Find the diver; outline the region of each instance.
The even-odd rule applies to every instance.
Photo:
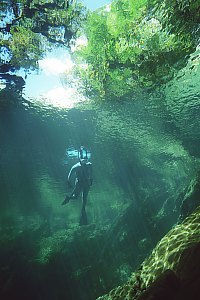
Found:
[[[74,174],[75,176],[75,183],[74,188],[71,194],[66,196],[64,202],[63,200],[62,205],[68,204],[71,199],[77,199],[81,193],[82,199],[82,204],[80,221],[80,225],[87,225],[87,216],[86,211],[87,197],[91,186],[93,181],[92,174],[92,163],[88,161],[88,153],[87,149],[82,146],[81,145],[79,152],[78,151],[79,162],[72,166],[72,167],[68,175],[68,183],[69,187],[72,187],[71,180]]]

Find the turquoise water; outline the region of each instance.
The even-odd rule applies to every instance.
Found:
[[[2,242],[0,247],[2,272],[1,286],[3,299],[11,299],[15,294],[22,299],[64,299],[77,300],[94,299],[127,279],[130,274],[149,253],[155,244],[178,220],[181,204],[180,195],[199,169],[199,119],[199,49],[191,57],[188,64],[175,79],[161,89],[152,92],[138,91],[125,103],[95,104],[87,103],[69,109],[65,109],[34,103],[28,99],[24,99],[4,90],[1,92],[0,115],[0,219]],[[89,225],[78,227],[81,204],[80,200],[74,201],[63,207],[61,203],[69,190],[66,185],[67,175],[72,165],[77,162],[76,158],[67,159],[66,152],[67,147],[78,147],[83,144],[91,150],[91,160],[94,170],[94,183],[89,194],[87,209]]]

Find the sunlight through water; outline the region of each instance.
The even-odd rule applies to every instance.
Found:
[[[39,61],[39,71],[36,73],[28,75],[24,92],[24,97],[33,103],[42,106],[48,106],[62,108],[72,108],[78,103],[85,101],[87,99],[82,95],[80,94],[77,88],[79,84],[76,78],[71,78],[70,72],[73,70],[74,64],[70,56],[65,49],[61,48],[60,50],[59,48],[54,51],[48,54],[44,59]],[[62,81],[62,77],[64,73],[65,76],[69,76],[69,86],[63,86]]]

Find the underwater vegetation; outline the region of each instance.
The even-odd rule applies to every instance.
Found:
[[[158,295],[156,299],[173,299],[175,294],[175,299],[187,299],[179,295],[191,295],[190,299],[194,299],[192,295],[198,293],[198,284],[194,284],[199,277],[199,222],[200,212],[198,207],[195,212],[181,223],[173,227],[157,244],[153,250],[153,247],[159,239],[159,235],[153,227],[157,224],[148,225],[148,232],[145,227],[146,221],[142,223],[142,217],[134,206],[128,206],[124,212],[120,214],[112,226],[98,226],[94,224],[79,227],[75,225],[64,229],[64,223],[62,219],[49,223],[39,216],[22,216],[15,219],[6,217],[1,218],[1,225],[0,264],[1,268],[0,295],[3,300],[15,298],[26,299],[94,299],[109,291],[107,296],[103,296],[97,299],[136,299],[141,293],[145,291],[144,297],[152,293]],[[188,213],[198,205],[199,201],[195,200],[199,197],[198,187],[200,182],[192,182],[185,196],[185,203],[191,203]],[[141,229],[133,231],[132,226],[137,222]],[[58,223],[63,224],[63,229],[58,229]],[[168,230],[159,228],[162,233]],[[121,285],[110,292],[111,288]],[[162,298],[163,293],[168,298]],[[153,231],[149,236],[149,230]]]
[[[7,224],[7,229],[1,228],[0,262],[1,268],[0,295],[2,299],[69,299],[93,299],[108,290],[118,282],[130,275],[130,268],[127,264],[121,265],[124,261],[124,257],[118,256],[118,261],[112,255],[115,247],[108,245],[108,228],[97,228],[93,225],[60,230],[55,233],[50,232],[48,224],[44,224],[42,220],[32,218],[27,218],[27,224],[24,229],[22,224],[26,221],[21,219],[15,225]]]

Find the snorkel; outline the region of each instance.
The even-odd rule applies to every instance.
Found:
[[[86,148],[82,146],[81,146],[78,152],[78,156],[79,158],[80,164],[86,164],[88,161],[88,153]]]

